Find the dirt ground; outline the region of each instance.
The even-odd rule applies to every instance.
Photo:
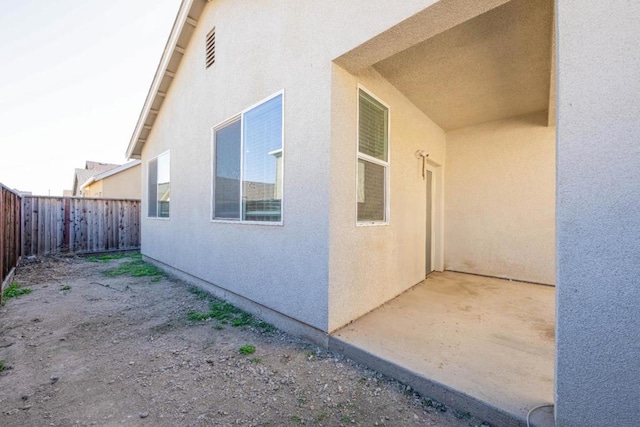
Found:
[[[189,312],[207,313],[211,301],[183,282],[162,276],[108,276],[105,272],[127,263],[128,258],[95,263],[79,257],[56,257],[22,261],[14,281],[33,292],[6,301],[0,309],[0,360],[4,365],[0,378],[0,426],[132,425],[149,426],[352,426],[434,426],[455,427],[488,425],[416,394],[406,387],[356,363],[253,321],[236,327],[223,319],[190,320]],[[255,353],[242,355],[239,348],[254,345]]]

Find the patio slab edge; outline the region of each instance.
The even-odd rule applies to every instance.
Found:
[[[430,397],[460,412],[467,412],[476,417],[488,422],[493,426],[506,427],[526,427],[526,419],[519,414],[510,413],[493,405],[436,381],[432,380],[417,372],[412,371],[391,361],[371,353],[364,349],[330,335],[329,340],[329,350],[339,353],[355,361],[363,364],[383,374],[410,386],[423,396]],[[554,426],[552,417],[551,424],[546,420],[540,420],[530,427],[545,427]]]

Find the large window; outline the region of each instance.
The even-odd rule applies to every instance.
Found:
[[[213,194],[213,220],[232,220],[254,222],[282,222],[283,151],[283,94],[279,93],[258,105],[243,112],[238,116],[213,129],[214,149],[213,163],[214,171]]]
[[[388,223],[388,184],[389,165],[388,161],[389,141],[389,108],[362,89],[359,89],[358,118],[357,206],[357,221],[362,224],[371,223]]]
[[[154,218],[169,218],[170,196],[170,153],[167,151],[148,162],[148,217]]]

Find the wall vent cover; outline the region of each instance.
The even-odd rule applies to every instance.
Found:
[[[215,27],[206,35],[206,68],[208,68],[215,63]]]

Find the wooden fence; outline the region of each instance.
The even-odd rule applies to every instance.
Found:
[[[23,256],[65,253],[85,253],[140,249],[140,200],[101,199],[66,197],[24,196],[23,201],[22,226]]]
[[[4,288],[11,280],[14,270],[19,260],[21,252],[21,238],[20,225],[22,202],[21,195],[7,188],[0,184],[0,303],[1,301]]]

